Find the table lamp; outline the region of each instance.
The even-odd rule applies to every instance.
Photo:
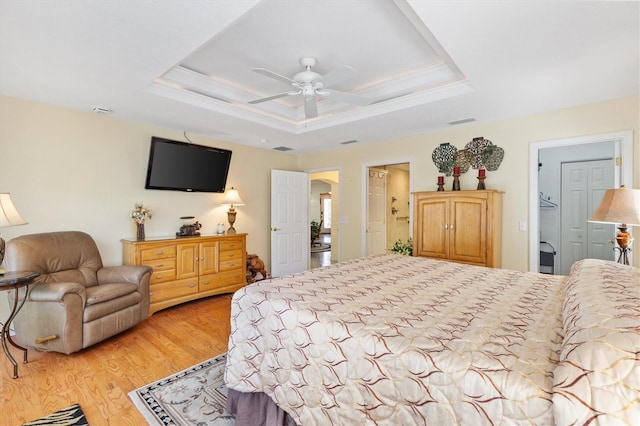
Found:
[[[236,212],[234,206],[243,206],[244,203],[240,197],[238,191],[233,188],[226,190],[223,204],[230,206],[228,212],[228,221],[230,225],[229,229],[227,230],[227,234],[234,234],[237,232],[233,226],[235,222],[236,218]]]
[[[27,224],[27,223],[18,212],[11,199],[10,193],[0,193],[0,227],[3,227]],[[5,250],[5,241],[0,236],[0,267],[3,261]],[[5,273],[4,269],[0,268],[0,275]]]
[[[631,189],[623,185],[619,188],[606,190],[600,204],[588,219],[588,222],[607,223],[619,224],[617,227],[619,231],[615,238],[618,246],[613,248],[621,253],[618,258],[618,262],[629,266],[629,255],[633,239],[631,235],[627,230],[629,226],[640,226],[640,190]]]

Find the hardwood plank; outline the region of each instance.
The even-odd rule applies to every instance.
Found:
[[[18,425],[76,403],[80,403],[91,426],[108,425],[145,425],[144,419],[127,396],[130,391],[189,367],[202,361],[226,352],[230,328],[230,309],[231,295],[219,295],[186,303],[157,312],[145,321],[133,328],[92,347],[71,355],[41,352],[29,348],[29,364],[19,364],[19,379],[11,379],[12,365],[0,351],[0,404],[3,414],[0,424]],[[18,361],[22,360],[22,353],[12,348],[12,352]]]

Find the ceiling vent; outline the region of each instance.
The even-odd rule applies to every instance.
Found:
[[[283,146],[279,146],[272,149],[279,151],[289,151],[294,149],[292,148],[291,148]]]
[[[449,122],[448,124],[451,125],[457,125],[470,122],[476,121],[476,119],[474,118],[465,118],[467,119],[463,119]]]
[[[356,143],[359,141],[356,140],[348,140],[350,141],[345,141],[340,143],[340,144],[345,145]]]
[[[94,113],[103,114],[110,114],[112,109],[101,107],[96,106],[92,108],[92,110]]]

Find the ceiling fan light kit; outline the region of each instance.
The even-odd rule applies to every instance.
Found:
[[[250,101],[249,104],[256,104],[288,96],[302,95],[304,98],[304,103],[305,119],[314,118],[318,116],[316,95],[323,96],[331,96],[334,100],[362,106],[370,104],[374,100],[354,94],[329,89],[329,87],[336,85],[354,77],[358,74],[355,69],[346,65],[331,71],[325,75],[321,75],[311,70],[317,63],[316,58],[308,57],[304,57],[300,59],[300,63],[305,70],[296,73],[292,79],[279,74],[265,68],[254,68],[253,71],[266,76],[291,85],[298,89],[277,94]]]

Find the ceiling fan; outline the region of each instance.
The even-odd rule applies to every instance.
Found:
[[[365,97],[335,90],[328,88],[356,76],[357,73],[355,69],[346,65],[336,69],[324,75],[320,75],[310,69],[317,64],[316,58],[308,57],[304,57],[300,59],[300,64],[304,67],[304,71],[297,73],[292,79],[264,68],[254,68],[253,71],[263,75],[267,76],[294,86],[294,90],[281,93],[250,101],[249,104],[256,104],[288,96],[301,95],[304,97],[304,109],[306,118],[313,118],[318,116],[316,99],[316,95],[327,96],[334,100],[362,106],[370,104],[373,100]]]

